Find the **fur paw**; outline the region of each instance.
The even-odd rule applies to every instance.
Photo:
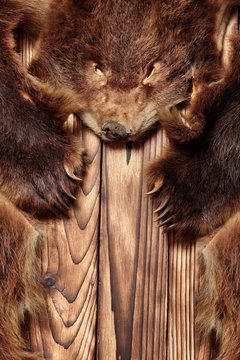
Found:
[[[57,215],[61,213],[66,213],[76,196],[79,185],[85,165],[86,155],[79,140],[75,137],[67,133],[62,122],[53,115],[41,110],[29,101],[20,96],[17,92],[8,94],[10,99],[16,98],[16,103],[20,103],[16,107],[14,102],[9,103],[7,96],[3,97],[2,114],[0,111],[0,167],[1,171],[0,176],[0,187],[5,196],[20,208],[25,211],[37,217],[44,218],[52,214]]]
[[[180,227],[177,220],[176,216],[179,211],[173,206],[172,195],[175,193],[174,184],[170,185],[169,179],[164,172],[164,168],[162,161],[158,159],[151,162],[146,171],[147,175],[148,187],[151,190],[146,194],[151,196],[154,200],[155,204],[155,208],[154,212],[157,216],[155,220],[158,222],[160,227],[164,226],[164,232],[172,231]]]
[[[152,160],[146,171],[149,192],[148,193],[154,200],[155,208],[154,212],[157,216],[156,219],[161,227],[164,226],[164,232],[173,231],[190,231],[196,234],[200,234],[205,232],[206,223],[204,220],[202,209],[202,203],[199,199],[199,191],[196,185],[195,179],[189,178],[189,171],[186,171],[186,176],[182,173],[179,172],[179,168],[184,169],[182,168],[188,169],[187,162],[185,165],[177,163],[176,159],[168,157]]]
[[[61,145],[58,149],[49,148],[47,152],[49,154],[38,152],[36,159],[32,159],[26,164],[21,163],[17,165],[14,171],[14,178],[11,179],[7,173],[8,180],[3,182],[2,190],[19,208],[40,218],[47,216],[54,215],[58,216],[62,213],[66,213],[76,197],[85,163],[84,156],[84,151],[79,143],[79,146],[74,138],[75,145],[70,145],[70,149],[66,149],[66,155]]]
[[[156,205],[156,209],[154,211],[157,215],[156,219],[154,220],[158,222],[160,227],[164,227],[164,228],[163,232],[167,232],[175,230],[178,230],[180,227],[177,222],[176,215],[172,206],[171,202],[171,198],[170,194],[166,191],[166,187],[163,181],[158,180],[154,183],[154,186],[152,190],[147,193],[147,195],[151,195],[155,200]]]
[[[170,195],[165,192],[164,191],[164,180],[160,178],[159,178],[154,182],[153,189],[148,192],[147,195],[149,195],[153,197],[156,201],[157,205],[157,207],[154,211],[157,215],[156,221],[158,222],[160,227],[165,226],[163,232],[173,231],[176,227],[176,223],[175,225],[172,221],[173,217],[170,213]]]

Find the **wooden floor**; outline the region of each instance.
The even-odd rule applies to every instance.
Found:
[[[147,190],[143,174],[144,167],[147,162],[161,153],[165,140],[160,128],[148,136],[144,142],[130,146],[125,144],[105,145],[90,131],[81,127],[73,117],[69,121],[70,128],[81,137],[91,160],[78,198],[69,218],[65,218],[49,225],[42,257],[42,273],[55,277],[56,283],[47,291],[45,299],[46,311],[38,320],[32,321],[30,331],[33,350],[40,351],[46,359],[57,360],[83,360],[87,359],[112,360],[140,360],[144,359],[163,360],[204,360],[210,359],[208,344],[200,341],[195,335],[194,320],[194,305],[197,288],[197,260],[194,242],[190,242],[183,239],[177,241],[171,236],[163,235],[154,222],[153,203],[146,194]],[[21,37],[24,64],[28,60],[31,53],[27,37]]]

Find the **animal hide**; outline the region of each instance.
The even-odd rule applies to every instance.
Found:
[[[64,126],[67,117],[72,111],[72,97],[69,91],[65,90],[51,89],[49,85],[42,84],[31,76],[21,64],[19,56],[14,50],[15,46],[13,30],[18,25],[25,26],[29,30],[33,29],[36,35],[43,23],[46,6],[44,1],[10,1],[0,0],[0,142],[0,167],[1,171],[0,222],[0,360],[15,360],[38,359],[39,357],[26,351],[28,347],[23,335],[24,322],[28,314],[36,315],[41,307],[41,286],[40,272],[37,268],[38,252],[42,229],[41,222],[50,217],[54,217],[67,210],[76,194],[80,177],[84,161],[84,152],[79,140],[68,134]]]
[[[199,238],[202,286],[198,306],[198,326],[204,336],[212,335],[216,358],[227,360],[238,360],[240,348],[238,285],[239,201],[240,194],[239,159],[240,130],[239,119],[240,74],[239,69],[240,36],[238,32],[237,9],[240,2],[231,0],[82,0],[0,0],[0,105],[0,112],[1,224],[0,269],[3,281],[0,286],[0,358],[4,360],[38,359],[37,355],[29,353],[21,331],[27,313],[34,314],[42,304],[37,295],[41,286],[37,269],[37,257],[42,221],[67,211],[78,189],[79,178],[84,168],[85,154],[79,140],[68,133],[64,125],[69,114],[73,113],[105,141],[134,141],[140,138],[157,122],[161,123],[169,139],[169,144],[161,157],[151,162],[146,171],[146,176],[151,195],[155,198],[159,221],[166,231],[190,233]],[[22,66],[16,52],[13,32],[16,27],[24,28],[38,37],[35,54],[28,71]],[[23,269],[23,275],[19,280],[19,269]],[[15,248],[20,256],[16,258]]]

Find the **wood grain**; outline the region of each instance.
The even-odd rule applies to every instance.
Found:
[[[97,297],[98,242],[99,214],[99,192],[100,178],[99,174],[100,148],[99,140],[93,135],[84,131],[84,142],[88,148],[87,141],[92,144],[88,152],[91,158],[91,165],[85,179],[87,186],[83,185],[81,192],[73,209],[70,214],[69,218],[63,217],[61,221],[55,222],[54,227],[49,223],[49,235],[46,241],[46,246],[42,260],[42,272],[56,278],[56,284],[51,288],[46,296],[46,307],[48,315],[48,321],[40,321],[35,327],[35,335],[41,334],[41,348],[37,342],[33,342],[33,348],[43,350],[46,359],[57,359],[61,360],[68,359],[93,359],[95,352],[95,344]]]
[[[146,187],[143,181],[143,168],[145,162],[156,155],[161,149],[163,136],[160,130],[141,145],[132,145],[131,156],[129,161],[129,149],[124,145],[104,145],[103,152],[101,218],[101,229],[99,281],[98,344],[98,359],[141,359],[145,358],[166,359],[167,302],[168,272],[168,251],[167,236],[161,237],[159,230],[153,222],[153,203],[146,195]]]
[[[195,316],[194,312],[195,294],[195,267],[196,261],[195,246],[195,242],[188,239],[177,239],[170,235],[169,248],[169,295],[168,318],[168,360],[194,360],[195,340],[195,335],[194,322]]]
[[[46,295],[47,322],[45,314],[32,328],[32,349],[41,351],[47,359],[71,360],[76,359],[91,359],[95,357],[97,301],[98,243],[99,217],[99,194],[100,176],[99,172],[100,152],[100,141],[92,134],[84,131],[84,142],[91,158],[91,165],[88,170],[85,180],[87,185],[83,185],[76,204],[70,214],[69,218],[63,217],[61,221],[56,221],[54,225],[49,224],[48,235],[42,258],[42,273],[50,276],[56,279],[56,284],[50,288]]]

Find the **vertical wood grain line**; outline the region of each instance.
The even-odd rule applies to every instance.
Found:
[[[169,301],[168,324],[168,360],[195,360],[195,318],[194,314],[195,304],[195,277],[196,269],[195,242],[189,237],[182,237],[171,234],[169,242]]]
[[[117,345],[116,354],[116,358],[125,359],[126,355],[130,360],[131,356],[132,335],[133,317],[135,296],[136,286],[136,277],[138,262],[138,246],[136,246],[136,250],[134,271],[132,275],[133,278],[131,288],[131,300],[129,308],[129,315],[130,319],[127,326],[125,328],[128,334],[127,342],[125,342],[123,346],[122,342],[121,333],[118,326],[119,319],[119,315],[118,300],[117,301],[114,291],[112,294],[112,311],[114,312],[115,328],[116,337]],[[111,233],[111,229],[109,225],[109,212],[111,209],[109,205],[109,194],[106,190],[106,219],[107,235],[108,249],[110,269],[110,276],[111,288],[114,289],[116,278],[115,279],[116,272],[115,265],[111,256],[114,250],[111,248],[113,239],[114,239],[114,234]],[[142,179],[139,188],[139,200],[138,207],[140,210],[137,221],[136,226],[136,243],[139,244],[139,229],[140,225],[141,213],[142,191],[141,193],[142,185]],[[104,145],[104,151],[105,165],[104,169],[106,185],[107,190],[109,186],[107,160],[107,147],[108,146]],[[128,166],[128,160],[127,163]]]
[[[153,202],[145,195],[146,189],[143,180],[143,165],[148,159],[156,156],[161,150],[161,131],[157,136],[153,133],[151,137],[142,144],[133,144],[131,151],[131,157],[126,155],[126,149],[124,145],[104,145],[102,190],[103,194],[101,217],[100,264],[99,274],[100,278],[99,294],[98,359],[125,359],[166,359],[167,279],[168,270],[167,252],[167,242],[153,222]],[[158,147],[155,142],[159,142]]]

